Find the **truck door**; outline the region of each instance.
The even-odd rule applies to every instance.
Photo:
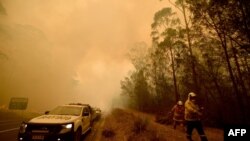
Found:
[[[90,118],[91,114],[90,116],[90,111],[88,107],[84,107],[82,115],[82,121],[83,127],[82,125],[83,129],[84,134],[90,127]]]

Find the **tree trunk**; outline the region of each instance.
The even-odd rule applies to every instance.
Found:
[[[200,88],[198,84],[197,77],[195,61],[193,54],[191,41],[190,32],[189,25],[188,25],[186,13],[184,4],[182,4],[182,7],[184,19],[186,28],[187,34],[188,47],[191,58],[191,67],[192,71],[193,83],[195,90],[196,93],[200,93]]]
[[[245,84],[242,78],[242,74],[240,68],[239,61],[238,63],[237,51],[235,47],[233,45],[232,41],[230,40],[231,41],[231,45],[232,47],[234,60],[235,62],[238,75],[238,77],[240,84],[242,88],[243,95],[244,97],[247,96],[247,91],[245,85]]]
[[[245,28],[247,35],[249,44],[250,42],[250,34],[248,24],[247,25],[248,21],[247,23],[246,12],[244,10],[244,6],[243,8],[244,4],[242,0],[239,0],[240,8],[244,22],[244,25],[243,25]],[[245,9],[247,9],[246,6]]]
[[[221,35],[219,32],[219,37],[221,41],[222,46],[225,54],[226,58],[227,65],[230,76],[233,86],[235,93],[236,99],[237,97],[237,102],[239,106],[239,109],[241,113],[241,115],[240,115],[243,122],[244,123],[246,119],[245,118],[245,110],[244,110],[245,108],[243,102],[242,96],[239,92],[238,86],[235,79],[232,68],[230,61],[228,52],[227,47],[227,43],[226,39],[225,34]]]
[[[177,83],[175,69],[175,64],[173,54],[172,48],[170,45],[170,54],[172,63],[171,67],[172,65],[172,69],[173,73],[172,72],[173,76],[174,86],[175,93],[176,103],[180,98],[180,96],[178,92]]]

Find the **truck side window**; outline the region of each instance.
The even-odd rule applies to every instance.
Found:
[[[89,111],[87,107],[84,107],[83,111],[82,116],[88,116],[89,115]]]

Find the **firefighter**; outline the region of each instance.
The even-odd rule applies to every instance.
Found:
[[[187,139],[190,141],[194,141],[192,139],[192,133],[193,129],[196,129],[200,135],[201,141],[208,141],[203,129],[203,127],[201,121],[202,111],[201,113],[202,107],[201,109],[197,103],[197,97],[195,93],[191,92],[188,94],[188,98],[185,103],[185,119],[187,128],[186,131],[187,135]]]
[[[184,108],[183,103],[182,101],[178,101],[176,105],[175,104],[170,113],[171,114],[173,114],[173,128],[176,129],[176,126],[179,125],[184,126]]]

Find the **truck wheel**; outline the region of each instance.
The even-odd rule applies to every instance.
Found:
[[[74,141],[80,141],[81,139],[81,129],[77,129],[77,130],[74,134]]]

